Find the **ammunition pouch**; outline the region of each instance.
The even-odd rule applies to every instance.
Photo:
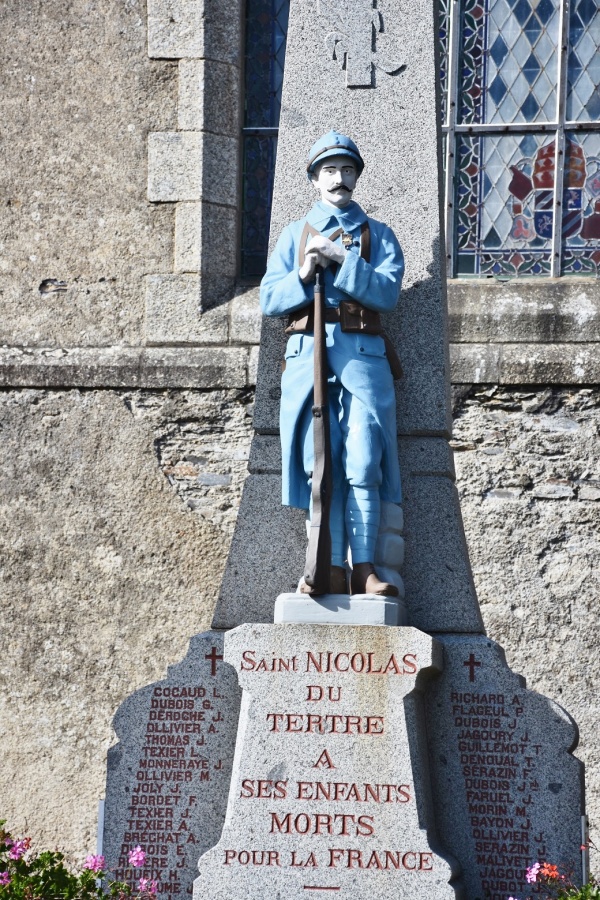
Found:
[[[371,310],[356,301],[350,301],[341,301],[339,307],[325,307],[324,314],[325,322],[332,323],[339,323],[342,331],[347,333],[379,335],[384,339],[386,354],[394,380],[402,378],[403,372],[398,355],[389,337],[382,328],[380,316],[378,312]],[[285,332],[289,335],[296,333],[309,333],[314,332],[314,304],[311,303],[290,314]]]

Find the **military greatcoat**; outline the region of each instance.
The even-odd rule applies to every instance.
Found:
[[[306,218],[292,223],[284,229],[269,260],[260,293],[262,311],[269,316],[283,316],[300,309],[314,301],[314,284],[302,284],[299,275],[299,250],[305,222],[327,237],[340,228],[354,239],[342,265],[331,265],[325,269],[324,288],[326,307],[337,307],[343,299],[357,301],[369,309],[384,313],[393,309],[398,301],[404,267],[403,255],[397,239],[389,227],[367,216],[356,201],[339,210],[319,200],[313,207]],[[328,322],[326,326],[330,384],[335,396],[345,392],[357,398],[370,423],[368,428],[358,430],[360,452],[367,456],[375,442],[381,450],[379,486],[381,500],[401,503],[401,492],[397,448],[394,383],[386,356],[383,337],[375,334],[343,333],[339,323]],[[286,366],[283,374],[280,419],[282,455],[282,503],[308,510],[310,497],[306,460],[306,406],[312,404],[313,376],[313,333],[296,333],[291,335],[286,348]],[[360,228],[367,220],[370,228],[371,248],[370,263],[360,257]],[[345,465],[345,455],[336,458],[334,441],[333,467]],[[377,441],[373,441],[368,429],[374,427],[378,430]],[[338,417],[344,416],[341,404]]]

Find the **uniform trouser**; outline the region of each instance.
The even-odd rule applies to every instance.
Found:
[[[344,387],[335,371],[335,350],[328,348],[330,375],[328,383],[333,479],[333,487],[330,523],[332,542],[332,565],[343,566],[347,556],[347,546],[351,548],[353,564],[364,562],[374,562],[380,515],[380,488],[382,477],[383,438],[380,423],[366,404]],[[314,467],[313,424],[310,398],[302,412],[299,432],[303,437],[303,466],[309,481]]]

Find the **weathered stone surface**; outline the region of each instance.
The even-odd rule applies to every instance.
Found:
[[[3,162],[0,179],[3,208],[0,224],[2,299],[0,344],[45,347],[141,344],[143,331],[143,274],[171,270],[173,209],[149,206],[146,196],[146,131],[175,128],[177,72],[173,63],[149,60],[146,53],[145,4],[140,0],[103,0],[101,6],[82,0],[35,0],[2,4],[1,19],[4,32],[12,36],[0,49],[3,78],[0,106],[3,125]],[[66,291],[53,291],[43,284],[53,279],[66,284]]]
[[[146,336],[149,344],[189,343],[222,344],[227,342],[228,332],[228,312],[225,304],[206,311],[202,310],[201,288],[203,280],[193,274],[180,274],[178,275],[151,275],[146,277]]]
[[[249,464],[249,472],[253,474],[270,474],[281,475],[281,448],[280,441],[278,436],[256,434],[253,439],[250,451]]]
[[[410,438],[406,437],[399,437],[399,459],[402,476],[435,475],[445,477],[454,480],[455,474],[453,455],[447,441],[439,438],[423,437]]]
[[[197,57],[203,56],[204,44],[203,16],[204,5],[196,0],[148,0],[148,53],[149,57],[166,58]]]
[[[238,288],[230,308],[230,337],[232,342],[259,344],[260,339],[261,323],[262,316],[260,310],[258,296],[259,292],[257,287]]]
[[[165,900],[185,900],[197,872],[197,857],[218,841],[225,816],[239,713],[240,692],[235,671],[223,661],[223,633],[205,632],[192,638],[188,653],[183,661],[169,668],[167,678],[136,691],[119,707],[113,723],[119,742],[108,751],[103,850],[107,867],[120,880],[128,880],[131,870],[128,864],[128,852],[139,844],[147,851],[145,866],[135,872],[135,880],[144,877],[158,881],[158,895]]]
[[[184,657],[191,634],[209,626],[228,541],[228,529],[218,523],[226,496],[215,494],[212,513],[207,503],[203,519],[181,503],[158,466],[155,443],[179,421],[202,431],[214,420],[231,421],[224,395],[218,400],[207,393],[127,395],[112,391],[10,390],[0,394],[4,462],[0,476],[0,626],[5,637],[0,662],[0,732],[3,741],[0,786],[2,813],[16,834],[31,834],[38,849],[60,847],[80,861],[96,847],[97,806],[104,792],[106,751],[114,741],[110,724],[115,711],[130,692],[163,677],[168,665]],[[233,443],[233,428],[219,437],[214,429],[209,439],[217,458],[217,446]]]
[[[245,387],[248,383],[248,349],[240,347],[218,347],[202,346],[194,348],[151,347],[144,349],[119,347],[83,350],[28,351],[20,348],[0,349],[0,384],[4,387],[89,387],[124,388],[137,387],[163,389],[176,388],[194,388]],[[211,314],[206,312],[207,320],[211,321]],[[219,313],[215,310],[215,318],[219,319]]]
[[[438,642],[412,629],[340,626],[246,626],[229,633],[225,640],[225,659],[237,670],[244,692],[227,819],[219,844],[201,858],[193,896],[198,898],[263,900],[266,895],[301,896],[306,891],[341,891],[341,895],[415,899],[454,898],[453,868],[436,846],[424,767],[426,736],[421,727],[421,693],[440,666]],[[333,783],[338,784],[336,798],[332,798]]]
[[[553,861],[573,873],[576,883],[581,880],[581,816],[583,812],[583,765],[570,754],[577,743],[577,725],[558,704],[526,689],[524,679],[508,670],[501,647],[479,635],[438,635],[444,649],[443,672],[426,694],[426,713],[430,766],[437,827],[442,843],[461,863],[468,900],[484,897],[494,900],[507,900],[508,895],[521,896],[531,893],[525,880],[525,870],[535,860]]]
[[[237,67],[210,59],[182,59],[179,65],[178,122],[180,130],[209,131],[218,134],[225,134],[237,137],[239,130],[239,121],[240,73]]]
[[[148,134],[148,200],[155,202],[198,201],[202,200],[203,152],[204,135],[197,132],[160,132]]]
[[[600,341],[600,297],[595,286],[586,279],[574,281],[560,279],[553,281],[550,288],[544,279],[516,280],[509,282],[496,282],[488,280],[450,280],[448,284],[449,330],[450,341],[458,343],[478,343],[487,342],[512,343],[517,342],[545,344]],[[572,348],[565,347],[566,353]]]
[[[502,349],[501,345],[495,344],[450,344],[450,359],[452,383],[500,383],[500,360]]]
[[[245,484],[235,531],[218,599],[213,622],[213,628],[232,628],[244,622],[272,623],[274,601],[278,594],[294,592],[303,570],[306,544],[304,511],[281,506],[281,477],[274,475],[249,475]],[[261,516],[260,537],[257,541],[257,510],[269,510],[268,516]]]
[[[202,203],[197,202],[176,203],[175,228],[175,273],[181,273],[200,272],[202,253]]]
[[[465,449],[455,451],[458,487],[474,578],[487,632],[503,645],[511,667],[524,675],[531,686],[560,703],[575,717],[581,735],[577,754],[586,764],[587,802],[594,841],[598,844],[600,755],[598,684],[600,672],[596,627],[600,589],[600,505],[585,497],[585,490],[598,481],[598,431],[600,427],[600,394],[597,389],[508,389],[491,386],[471,391],[460,404],[454,426],[455,441]],[[544,499],[531,497],[533,488],[555,478],[569,483],[576,489],[573,499]],[[506,491],[504,498],[492,492]]]
[[[240,56],[241,0],[228,0],[226,15],[221,0],[148,0],[148,52],[151,57],[164,58],[194,58],[207,57],[239,66]]]
[[[237,203],[237,179],[233,177],[222,177],[223,170],[234,174],[237,170],[238,141],[232,137],[205,132],[156,132],[148,135],[148,199],[154,202],[197,201],[203,200],[210,203],[224,204],[235,207]]]
[[[550,344],[516,343],[508,344],[461,344],[450,344],[451,374],[453,383],[495,383],[511,385],[567,384],[582,385],[599,382],[600,378],[600,368],[598,345],[594,343]]]
[[[483,627],[472,577],[456,488],[449,479],[435,476],[405,478],[403,485],[404,497],[403,507],[405,519],[404,538],[406,547],[403,574],[410,625],[432,632],[481,632]]]
[[[248,363],[248,384],[255,386],[258,378],[259,354],[259,348],[255,346],[250,347]]]

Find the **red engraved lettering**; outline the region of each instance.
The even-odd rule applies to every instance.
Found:
[[[337,864],[345,855],[345,851],[341,849],[337,849],[329,849],[329,857],[328,868],[336,868]]]
[[[368,716],[367,721],[366,734],[382,734],[384,730],[383,717]]]
[[[302,813],[297,815],[294,821],[294,825],[295,831],[299,834],[307,834],[311,827],[311,818],[308,814]]]
[[[242,662],[240,667],[242,671],[252,671],[255,667],[255,651],[247,650],[242,655]]]
[[[343,673],[348,671],[350,666],[349,663],[350,657],[348,653],[340,653],[336,655],[334,662],[334,666],[336,670]],[[341,668],[339,660],[344,656],[348,661],[348,666],[345,668]]]
[[[307,650],[307,655],[306,672],[310,671],[311,663],[314,668],[314,670],[320,673],[322,672],[322,653],[318,653],[318,661],[313,653]]]
[[[286,798],[287,794],[287,779],[282,781],[276,781],[274,784],[274,791],[273,795],[274,799],[282,799]]]
[[[249,779],[243,779],[241,786],[240,798],[252,798],[254,794],[254,784],[253,780]]]
[[[374,834],[374,816],[362,815],[358,817],[357,824],[357,836],[370,836]]]
[[[287,813],[281,820],[276,813],[271,812],[271,827],[270,829],[271,833],[282,833],[289,834],[291,827],[291,814]]]
[[[403,658],[404,670],[404,674],[414,674],[417,670],[417,659],[416,655],[412,654],[406,654]]]
[[[333,822],[332,816],[325,814],[316,814],[315,817],[314,834],[319,835],[321,834],[321,830],[324,829],[324,834],[332,834]]]
[[[373,659],[374,653],[369,651],[368,656],[368,672],[371,674],[382,674],[382,668],[374,668]]]
[[[424,871],[431,871],[433,868],[433,857],[432,853],[428,852],[422,852],[419,854],[420,858],[420,863],[419,868]]]
[[[386,666],[383,671],[383,674],[393,673],[399,675],[403,674],[403,670],[400,667],[398,663],[394,654],[392,654]]]
[[[356,674],[360,674],[364,670],[365,664],[365,656],[361,653],[358,652],[352,655],[351,661],[351,665],[352,669]]]
[[[304,799],[308,800],[312,799],[312,783],[308,782],[298,781],[297,784],[297,799]]]
[[[308,692],[307,701],[318,701],[322,699],[323,695],[323,688],[318,685],[307,685]]]
[[[367,869],[372,868],[383,869],[384,867],[376,851],[373,851],[366,866]]]
[[[336,768],[331,759],[330,755],[326,749],[325,749],[320,756],[317,761],[312,768],[325,768],[332,769]]]
[[[415,870],[417,867],[417,854],[413,852],[408,852],[402,855],[402,865],[405,869],[410,870]],[[414,860],[414,864],[412,865],[409,864],[409,857]]]
[[[323,733],[323,719],[321,715],[315,715],[309,714],[307,717],[308,721],[308,725],[307,730],[310,733]]]
[[[353,868],[356,862],[357,867],[361,868],[363,867],[362,860],[362,855],[361,851],[352,849],[347,851],[347,855],[348,859],[347,864],[347,868]]]

